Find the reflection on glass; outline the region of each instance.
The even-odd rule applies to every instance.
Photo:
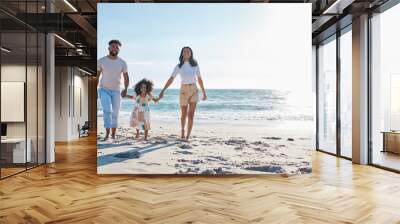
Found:
[[[42,164],[45,163],[45,68],[45,56],[46,58],[45,49],[45,35],[39,32],[38,39],[39,37],[38,44],[38,75],[37,79],[38,85],[38,106],[37,104],[38,110],[38,137],[37,135],[38,141],[37,145],[38,149],[38,164]]]
[[[31,157],[30,150],[26,150],[27,146],[26,141],[26,124],[24,116],[24,105],[25,97],[24,93],[26,86],[26,37],[25,33],[2,33],[1,38],[1,44],[9,49],[9,52],[2,51],[1,64],[1,120],[3,127],[3,135],[1,141],[2,177],[8,176],[25,170],[26,162],[30,162]]]
[[[371,102],[372,106],[371,118],[372,122],[372,163],[396,170],[400,170],[400,132],[399,134],[400,126],[400,65],[399,61],[400,55],[400,34],[398,31],[398,21],[400,21],[400,5],[397,5],[392,8],[380,14],[375,15],[372,19],[372,45],[374,54],[372,56],[372,79],[371,83],[372,87],[372,98]]]
[[[36,166],[45,162],[45,56],[45,35],[36,30],[28,27],[5,14],[0,13],[1,20],[7,21],[7,27],[12,29],[11,31],[1,26],[0,33],[0,43],[2,48],[0,61],[1,71],[1,128],[2,134],[0,152],[0,179]],[[0,7],[5,7],[18,14],[29,13],[45,13],[45,0],[36,1],[0,1]]]
[[[335,39],[323,45],[320,45],[318,49],[319,61],[318,59],[319,67],[319,72],[318,70],[319,78],[319,89],[318,87],[319,95],[319,111],[318,109],[319,117],[319,149],[332,153],[336,153],[336,41]]]
[[[351,30],[340,37],[340,66],[341,70],[340,87],[340,107],[341,115],[340,113],[341,127],[341,155],[351,158],[352,156],[352,35]]]
[[[26,101],[27,105],[26,109],[27,113],[27,142],[28,146],[27,149],[31,151],[30,156],[30,161],[27,163],[28,169],[37,165],[38,152],[37,141],[37,107],[37,83],[38,69],[37,65],[38,61],[38,51],[37,47],[38,43],[38,38],[37,33],[31,32],[27,34],[27,71],[27,87]]]
[[[399,131],[400,129],[400,102],[399,98],[400,94],[400,74],[391,74],[390,77],[390,129],[392,130]]]

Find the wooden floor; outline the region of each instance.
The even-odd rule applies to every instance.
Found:
[[[389,152],[385,152],[375,151],[373,157],[373,163],[379,165],[393,169],[398,170],[400,170],[400,155],[398,154],[393,153]]]
[[[286,178],[279,176],[232,176],[228,177],[172,176],[97,176],[96,171],[96,149],[95,138],[87,138],[81,141],[57,145],[56,163],[40,167],[0,181],[0,223],[160,223],[336,223],[400,223],[400,175],[372,167],[353,165],[348,161],[321,153],[315,153],[313,164],[313,174]]]

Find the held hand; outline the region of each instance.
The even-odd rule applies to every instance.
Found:
[[[127,95],[127,89],[124,89],[121,93],[122,98],[123,97],[126,97]]]
[[[162,98],[163,98],[164,94],[164,91],[162,90],[159,95],[158,101],[159,100]]]
[[[204,92],[202,100],[204,101],[207,100],[207,96]]]

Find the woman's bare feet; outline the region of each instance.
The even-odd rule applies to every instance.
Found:
[[[185,138],[185,131],[183,130],[181,130],[181,139],[184,140]]]

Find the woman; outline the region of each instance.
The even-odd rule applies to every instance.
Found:
[[[182,140],[188,141],[191,133],[197,102],[199,101],[198,95],[198,91],[196,83],[198,80],[198,82],[203,94],[202,100],[206,100],[207,98],[197,61],[193,57],[193,50],[189,47],[183,47],[179,59],[179,63],[174,69],[171,76],[166,83],[159,95],[160,100],[163,96],[165,91],[173,82],[176,76],[179,74],[181,78],[180,99],[179,99],[181,111],[181,136]],[[186,119],[188,119],[188,124],[186,136],[185,135],[185,131]]]

